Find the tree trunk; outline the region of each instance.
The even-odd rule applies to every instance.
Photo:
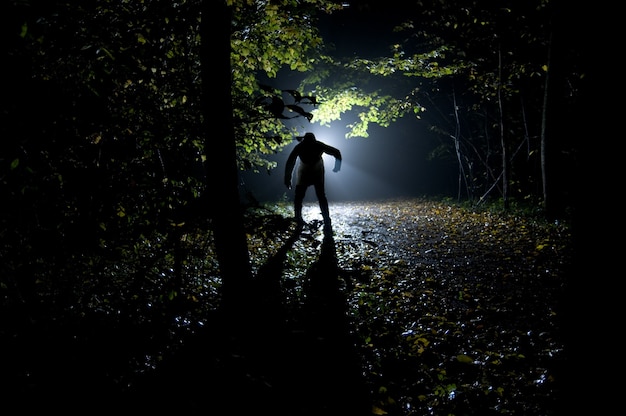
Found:
[[[503,206],[504,210],[509,210],[508,183],[508,155],[505,137],[505,133],[503,111],[501,94],[502,86],[502,77],[501,73],[502,69],[501,55],[501,51],[499,47],[498,58],[499,59],[498,66],[498,83],[497,92],[498,96],[499,116],[500,137],[502,157],[502,190]]]
[[[549,95],[548,93],[550,84],[549,81],[551,69],[551,54],[552,40],[551,36],[548,44],[547,69],[545,76],[543,104],[541,124],[541,136],[540,146],[542,183],[543,197],[543,205],[546,215],[549,217],[552,210],[552,204],[550,199],[550,195],[548,191],[547,152],[547,143],[546,138],[547,134],[546,130],[547,126],[548,100]]]
[[[247,293],[252,276],[247,240],[243,224],[243,213],[239,198],[238,183],[238,172],[232,110],[230,57],[231,11],[224,1],[214,1],[204,0],[201,17],[201,72],[205,143],[207,182],[216,253],[222,281],[222,307],[229,312],[242,312],[247,304]]]

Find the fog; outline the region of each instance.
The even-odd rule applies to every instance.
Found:
[[[339,201],[371,200],[423,196],[454,196],[456,175],[455,165],[449,161],[429,160],[429,153],[438,143],[432,134],[426,130],[419,120],[404,119],[389,128],[374,126],[370,127],[370,138],[346,138],[344,129],[321,127],[313,124],[302,127],[302,134],[307,131],[312,131],[319,140],[340,149],[343,159],[341,171],[337,173],[332,172],[334,157],[324,154],[326,186],[326,191],[330,202]],[[294,190],[288,190],[283,183],[286,158],[297,142],[295,140],[279,153],[268,158],[277,162],[277,167],[269,173],[241,172],[242,187],[261,202],[271,202],[283,199],[292,200]],[[304,201],[316,201],[314,190],[311,186]]]

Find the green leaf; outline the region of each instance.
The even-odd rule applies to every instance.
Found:
[[[470,357],[466,355],[462,354],[456,356],[458,362],[469,364],[473,363],[474,360]]]

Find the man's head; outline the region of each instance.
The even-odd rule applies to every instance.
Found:
[[[304,136],[296,136],[296,140],[299,142],[303,141],[314,141],[316,140],[314,134],[310,132],[306,132]]]

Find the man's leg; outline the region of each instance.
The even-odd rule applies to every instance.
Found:
[[[301,185],[296,185],[295,189],[294,202],[294,212],[295,218],[297,222],[302,223],[303,221],[302,214],[303,202],[306,192],[307,186]]]
[[[319,182],[314,184],[314,186],[319,205],[324,221],[326,226],[330,227],[331,223],[329,212],[329,206],[327,198],[325,194],[324,184],[323,182],[319,183]]]

